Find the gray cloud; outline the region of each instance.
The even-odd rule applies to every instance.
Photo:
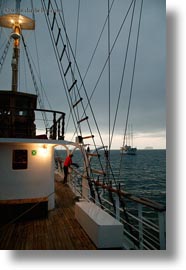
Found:
[[[166,108],[165,104],[166,50],[165,46],[166,26],[165,1],[161,0],[149,0],[144,2],[135,75],[129,122],[132,122],[135,132],[152,132],[165,131],[165,116]],[[36,19],[36,37],[39,56],[39,62],[41,69],[41,77],[49,100],[53,108],[59,110],[68,111],[68,106],[59,74],[49,35],[47,29],[43,12],[35,13]],[[107,15],[107,1],[92,0],[80,0],[80,14],[77,53],[77,61],[83,77],[96,44],[98,37]],[[124,59],[131,16],[131,11],[128,17],[119,37],[111,56],[111,105],[112,112],[111,121],[113,122],[119,90]],[[133,64],[137,25],[139,17],[139,6],[141,1],[137,1],[133,27],[131,37],[131,45],[129,49],[129,56],[127,62],[127,66],[121,99],[118,119],[116,127],[116,134],[122,133],[126,119],[126,115],[131,79],[132,68]],[[108,124],[108,99],[106,96],[108,92],[108,67],[106,67],[94,94],[91,101],[97,120],[100,125],[102,130],[106,132]],[[107,25],[94,58],[92,65],[86,78],[85,83],[88,95],[91,95],[101,70],[108,55],[107,48]],[[78,1],[72,0],[62,0],[65,16],[67,29],[71,43],[74,49],[75,39]],[[112,45],[123,19],[127,9],[131,1],[117,0],[114,4],[110,17],[111,29],[111,45]],[[33,33],[24,32],[24,34],[32,55],[36,53],[34,37]],[[7,88],[5,81],[8,80],[7,70],[10,70],[10,56],[7,60],[4,75],[0,77],[1,86]],[[23,54],[21,61],[21,78],[24,78],[24,69],[23,62],[26,61]],[[41,7],[40,1],[34,1],[39,10]],[[21,89],[25,88],[24,79],[21,80]],[[21,1],[26,8],[29,1]],[[33,56],[33,58],[37,65],[37,58]],[[28,87],[34,91],[33,87]]]

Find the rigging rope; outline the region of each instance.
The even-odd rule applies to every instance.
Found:
[[[69,107],[70,109],[72,105],[72,104],[69,97],[68,96],[68,91],[67,86],[65,82],[65,78],[63,78],[63,73],[64,75],[63,69],[61,65],[59,53],[56,48],[55,43],[54,37],[51,31],[50,22],[48,16],[47,18],[46,10],[47,12],[46,3],[42,0],[41,0],[43,11],[44,9],[44,13],[46,21],[50,36],[52,43],[52,44],[54,51],[56,57],[57,63],[59,70],[62,81],[63,86],[65,91],[66,96]],[[73,114],[72,113],[72,118],[76,132],[78,135],[78,130],[76,125],[75,123],[75,119]],[[63,26],[64,24],[64,20],[62,24]],[[64,46],[65,45],[63,41],[62,40]],[[69,53],[67,52],[65,51],[65,53]]]
[[[77,47],[78,37],[79,23],[80,8],[80,0],[78,0],[78,8],[77,21],[76,32],[75,43],[75,47],[74,51],[75,53],[74,54],[76,60],[77,51]],[[74,68],[73,72],[75,75],[75,62],[74,64]]]
[[[88,65],[84,76],[83,78],[83,82],[84,82],[88,72],[91,65],[96,52],[100,41],[106,25],[108,20],[108,14],[107,16],[104,23],[101,31],[97,42],[94,50],[91,57]],[[116,0],[113,0],[110,7],[109,12],[110,13],[112,8],[115,1]],[[81,84],[80,88],[80,90],[82,86]]]
[[[66,37],[68,42],[71,53],[76,65],[79,76],[84,90],[88,102],[87,106],[89,106],[91,113],[93,117],[94,122],[96,126],[98,133],[100,139],[104,149],[105,152],[106,150],[102,137],[96,120],[92,107],[90,103],[90,99],[89,98],[83,81],[75,58],[74,57],[74,53],[67,34],[66,29],[63,30],[65,30]],[[130,5],[125,17],[120,28],[115,40],[112,47],[111,51],[112,51],[115,45],[122,28],[128,15],[130,9],[134,0],[133,0]],[[82,105],[84,113],[83,115],[86,115],[86,108]],[[87,122],[88,126],[91,133],[92,135],[91,127],[88,121]],[[63,21],[60,14],[59,15],[60,19],[64,29]],[[96,149],[96,146],[94,138],[92,139]],[[56,0],[54,0],[55,3],[58,10],[58,4],[57,6]],[[77,89],[79,97],[80,97],[79,90]],[[108,57],[106,62],[107,64],[108,59]],[[113,174],[113,177],[115,180],[114,176]]]
[[[116,43],[119,36],[124,25],[128,15],[133,3],[136,0],[132,0],[130,4],[126,14],[121,25],[119,30],[114,41],[110,51],[110,55],[111,55]],[[98,78],[95,85],[89,98],[89,100],[91,100],[94,94],[99,82],[104,71],[108,61],[108,56],[105,62]],[[89,107],[88,106],[88,104],[87,104],[85,108]]]
[[[3,65],[7,55],[9,47],[10,47],[10,45],[11,41],[10,43],[11,39],[10,37],[7,42],[4,50],[2,55],[0,59],[0,73],[1,73]]]
[[[134,12],[135,8],[136,0],[135,1],[133,5],[133,8],[131,20],[129,32],[127,43],[127,46],[125,56],[123,68],[121,81],[120,86],[120,88],[118,98],[116,109],[114,120],[112,132],[111,139],[111,144],[113,139],[114,133],[117,117],[117,115],[118,113],[120,100],[122,88],[124,79],[126,66],[128,54],[129,47],[131,34],[133,22],[134,16]]]
[[[108,153],[110,156],[111,140],[111,133],[110,135],[111,127],[111,74],[110,57],[110,1],[108,0],[108,88],[109,102],[108,106],[109,114],[109,140]]]
[[[38,98],[39,104],[41,109],[44,109],[44,105],[41,98],[38,86],[37,85],[33,70],[30,59],[28,54],[27,47],[27,46],[24,39],[23,35],[21,35],[24,47],[25,53],[26,54],[29,67],[30,71],[34,86],[37,96],[38,94]],[[42,111],[42,115],[44,123],[46,128],[49,128],[49,124],[46,114],[46,112]]]
[[[126,122],[125,127],[123,142],[123,145],[122,146],[124,147],[126,135],[128,123],[130,109],[131,103],[132,94],[133,90],[134,77],[136,64],[137,55],[138,49],[139,37],[141,22],[142,12],[143,4],[143,0],[141,0],[140,16],[139,17],[138,28],[136,44],[134,60],[132,76],[130,91],[129,101],[128,106]],[[123,157],[122,153],[120,159],[120,165],[119,176],[120,178],[121,170],[121,165]]]
[[[25,74],[24,79],[25,77],[24,81],[25,85],[24,90],[25,88],[26,92],[28,91],[27,78],[26,68],[25,57],[25,51],[23,51],[23,58],[24,72],[25,73],[24,76]]]
[[[71,95],[70,96],[69,94],[70,98],[68,98],[67,91],[69,92],[68,89],[68,85],[66,80],[66,76],[64,74],[64,70],[61,61],[59,61],[60,59],[60,57],[57,45],[56,45],[53,32],[53,28],[50,24],[50,21],[47,14],[46,13],[46,6],[44,1],[42,0],[42,4],[45,12],[45,16],[47,24],[52,41],[53,46],[57,61],[62,80],[66,94],[68,103],[70,107],[74,107],[73,106]],[[65,32],[66,40],[67,38],[68,45],[77,69],[81,82],[82,82],[82,78],[80,72],[75,58],[74,57],[74,53],[67,34],[66,29],[64,25],[64,22],[62,18],[60,13],[58,13],[62,25]],[[88,120],[88,116],[81,120],[87,120],[87,124],[91,134],[92,139],[94,143],[95,148],[96,150],[96,145],[89,121]],[[83,112],[86,113],[85,109],[83,105],[79,92],[77,87],[78,94],[77,92],[79,99],[80,97]],[[80,122],[82,121],[77,121],[77,117],[75,113],[74,113],[79,129],[81,135]],[[55,21],[53,16],[53,23],[54,21],[56,25],[57,23],[58,31],[59,29],[60,28],[56,18],[56,15],[55,17]],[[87,98],[88,100],[88,96],[84,84],[83,86],[84,90]],[[77,129],[74,119],[74,125],[78,136],[79,135]],[[94,119],[95,121],[95,118],[91,105],[90,106]],[[53,9],[53,4],[49,1],[48,3]],[[55,0],[54,0],[57,10],[58,8],[58,6]],[[72,72],[71,64],[69,67],[71,71]],[[64,47],[64,41],[62,40],[62,43]],[[69,63],[71,63],[70,59],[68,58]],[[61,40],[62,38],[61,34],[60,36]],[[87,174],[89,175],[88,171]],[[54,23],[51,24],[54,25]]]
[[[84,84],[82,78],[79,68],[77,64],[77,62],[74,56],[74,51],[73,53],[72,47],[65,28],[64,27],[63,21],[60,14],[59,15],[59,16],[61,20],[61,22],[65,31],[66,36],[71,53],[77,69],[78,74],[84,90],[85,95],[88,101],[88,104],[92,114],[95,124],[103,146],[104,146],[104,145],[100,131],[98,126],[97,123],[92,107],[90,103],[90,101]],[[86,111],[84,106],[82,102],[81,101],[83,111],[84,113],[84,115],[86,115],[85,113]],[[89,127],[89,129],[92,135],[91,128],[91,127],[87,120],[87,122]],[[58,4],[57,6],[56,0],[54,0],[55,3],[58,10]],[[80,96],[80,94],[78,89],[77,88],[78,94],[79,98]],[[95,142],[93,138],[94,144]]]

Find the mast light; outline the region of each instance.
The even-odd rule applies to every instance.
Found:
[[[35,28],[35,21],[32,19],[28,17],[18,14],[5,14],[7,15],[0,16],[0,26],[3,27],[7,28],[11,28],[15,25],[20,25],[20,28],[23,30],[34,30]]]

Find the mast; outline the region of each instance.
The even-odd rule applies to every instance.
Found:
[[[11,35],[11,36],[14,40],[13,47],[12,64],[11,62],[12,70],[12,90],[13,92],[17,92],[18,82],[18,68],[19,56],[20,46],[19,48],[20,41],[21,29],[19,24],[15,24],[13,27],[13,31]]]
[[[13,50],[11,66],[12,68],[12,84],[11,89],[13,92],[17,92],[18,84],[18,69],[20,50],[20,42],[21,32],[23,29],[26,30],[34,30],[35,28],[35,21],[30,18],[26,17],[27,16],[20,15],[20,6],[21,0],[16,0],[16,13],[13,13],[0,16],[0,26],[3,27],[7,28],[11,28],[12,30],[11,36],[13,40]]]

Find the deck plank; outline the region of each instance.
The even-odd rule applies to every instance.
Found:
[[[59,182],[55,182],[55,192],[56,208],[48,213],[48,218],[28,221],[17,222],[13,224],[5,225],[0,225],[0,249],[3,250],[92,250],[96,249],[95,245],[92,242],[86,233],[82,228],[75,218],[75,208],[74,210],[75,203],[74,196],[72,192],[68,186],[66,186]]]

